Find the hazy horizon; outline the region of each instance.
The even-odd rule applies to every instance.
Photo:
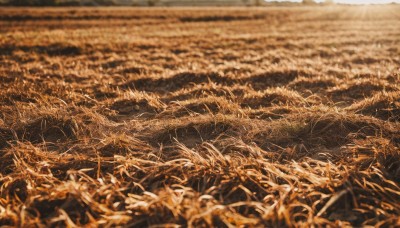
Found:
[[[348,4],[385,4],[396,3],[400,3],[400,0],[334,0],[335,3]],[[302,2],[302,0],[267,0],[267,2]],[[324,2],[324,0],[316,0],[316,2]]]

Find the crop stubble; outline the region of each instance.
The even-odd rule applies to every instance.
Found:
[[[80,8],[52,9],[0,8],[0,225],[25,226],[52,226],[111,225],[148,226],[152,225],[213,226],[351,226],[373,225],[385,227],[400,225],[400,134],[399,130],[400,100],[400,6],[391,6],[251,8],[176,8],[166,9]]]

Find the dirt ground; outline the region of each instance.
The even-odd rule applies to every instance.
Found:
[[[400,5],[358,6],[229,8],[0,8],[0,225],[43,227],[51,226],[208,227],[255,227],[366,226],[389,227],[400,226]]]

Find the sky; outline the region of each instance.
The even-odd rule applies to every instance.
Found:
[[[382,4],[391,3],[393,2],[400,3],[400,0],[333,0],[337,3],[355,4]],[[302,2],[302,0],[290,0],[293,2]],[[317,2],[321,2],[324,0],[317,0]],[[288,1],[286,0],[277,0],[280,1]],[[269,0],[272,1],[278,1],[276,0]]]

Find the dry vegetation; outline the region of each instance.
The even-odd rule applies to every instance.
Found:
[[[400,7],[392,5],[369,7],[319,7],[195,9],[74,9],[0,9],[0,225],[21,226],[142,226],[224,227],[379,226],[383,227],[400,226]]]

